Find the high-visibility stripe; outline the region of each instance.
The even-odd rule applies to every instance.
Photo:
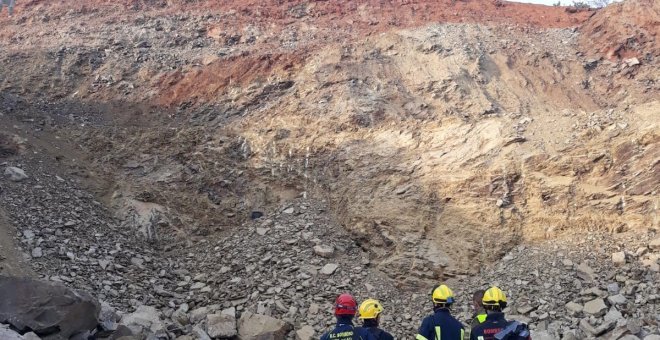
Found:
[[[441,340],[441,328],[440,326],[436,326],[435,328],[436,336],[436,340]]]
[[[479,323],[483,323],[486,319],[487,318],[487,314],[478,314],[480,315],[476,315],[478,316],[476,317],[479,322]]]
[[[416,336],[416,340],[428,340],[428,339],[420,334],[417,334]]]
[[[476,339],[480,340],[484,340],[484,337],[482,336],[478,336],[478,338]]]
[[[461,340],[465,339],[465,333],[464,329],[461,329],[461,334],[460,338]]]

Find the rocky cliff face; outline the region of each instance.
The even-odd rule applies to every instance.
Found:
[[[322,330],[327,315],[320,311],[336,291],[352,290],[360,296],[379,295],[392,305],[405,305],[395,333],[408,334],[422,314],[413,303],[424,304],[429,284],[448,279],[462,294],[491,283],[505,285],[522,303],[514,305],[536,328],[554,335],[607,333],[633,318],[641,323],[637,336],[657,332],[657,249],[650,245],[656,236],[659,175],[658,5],[654,1],[630,0],[595,12],[500,2],[458,1],[368,2],[360,5],[329,2],[263,2],[97,1],[87,3],[34,1],[18,5],[14,19],[2,19],[0,89],[0,160],[8,173],[1,183],[0,232],[13,235],[28,257],[7,250],[5,266],[12,273],[41,275],[94,293],[124,310],[141,303],[158,307],[170,321],[179,318],[177,336],[208,330],[204,316],[191,322],[193,308],[206,308],[214,324],[227,321],[222,310],[273,315],[299,328],[305,324]],[[537,303],[528,284],[567,291],[559,299],[549,294]],[[614,316],[576,310],[594,299],[602,299]],[[619,293],[605,293],[616,282],[629,303],[620,303]],[[377,278],[377,284],[361,282],[365,271]],[[513,284],[505,280],[507,270],[517,273]],[[607,275],[614,254],[619,268]],[[12,242],[2,239],[3,250],[12,248]],[[315,311],[311,322],[303,311]]]

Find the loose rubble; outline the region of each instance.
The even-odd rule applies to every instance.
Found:
[[[395,8],[401,18],[369,18],[369,6],[349,11],[325,1],[278,8],[274,17],[271,8],[203,13],[154,12],[137,1],[120,16],[105,16],[106,7],[65,9],[57,15],[21,16],[0,40],[5,62],[21,61],[25,76],[2,73],[0,104],[0,224],[7,218],[7,232],[40,281],[0,276],[0,339],[95,338],[101,340],[316,339],[333,324],[332,301],[339,292],[352,292],[358,299],[379,298],[384,305],[383,325],[399,339],[411,338],[423,317],[432,311],[427,290],[438,281],[446,281],[458,295],[453,311],[462,322],[469,324],[471,292],[497,283],[509,296],[508,316],[529,324],[535,339],[660,339],[660,236],[653,218],[657,187],[657,135],[653,121],[657,88],[657,58],[639,47],[654,44],[645,34],[629,35],[613,56],[588,55],[577,43],[586,37],[576,28],[543,29],[541,25],[564,27],[576,17],[548,7],[538,27],[500,21],[518,6],[507,5],[487,15],[499,25],[472,23],[448,24],[442,11],[430,11],[415,2]],[[75,24],[78,19],[104,20],[100,33]],[[119,98],[139,108],[105,107]],[[318,19],[330,15],[333,27],[320,25]],[[363,17],[355,20],[334,20],[337,14]],[[597,24],[593,35],[608,40]],[[36,35],[23,32],[42,25]],[[462,11],[477,18],[484,12]],[[102,183],[87,189],[85,181]],[[630,0],[624,6],[646,5]],[[31,54],[18,51],[28,45]]]
[[[414,333],[419,321],[428,311],[418,306],[428,306],[427,287],[421,285],[415,294],[401,290],[392,279],[370,265],[370,254],[351,241],[345,230],[327,217],[323,203],[310,200],[295,201],[296,215],[283,211],[248,222],[228,237],[204,237],[171,250],[167,255],[133,241],[134,236],[117,239],[93,227],[103,220],[119,235],[136,235],[137,230],[126,229],[97,205],[86,203],[94,200],[67,182],[44,176],[35,168],[32,172],[45,189],[24,192],[22,183],[6,186],[1,196],[18,227],[21,244],[33,255],[37,245],[42,248],[42,257],[33,257],[35,268],[40,272],[54,271],[45,278],[95,293],[105,302],[99,321],[106,333],[149,334],[172,339],[183,335],[199,339],[262,334],[304,339],[323,333],[332,322],[332,300],[337,293],[350,290],[360,299],[371,297],[380,298],[387,311],[389,306],[397,306],[397,314],[384,314],[383,324],[398,337],[407,337]],[[658,254],[657,239],[651,231],[646,237],[625,239],[627,262],[612,267],[612,255],[621,250],[609,251],[624,235],[596,234],[575,242],[549,241],[539,246],[521,246],[514,249],[497,265],[486,269],[477,276],[456,278],[448,281],[457,294],[456,315],[466,323],[471,314],[468,301],[472,290],[496,283],[506,290],[512,302],[507,312],[515,318],[529,323],[533,330],[555,337],[574,335],[578,337],[616,332],[641,338],[658,332],[657,315],[659,273],[639,263],[650,254]],[[40,215],[33,215],[33,209],[12,209],[26,195],[49,195],[47,190],[57,191],[60,204],[39,206]],[[60,228],[36,229],[19,221],[59,221]],[[603,245],[593,253],[584,245],[593,242]],[[327,262],[329,249],[333,249],[332,262]],[[69,262],[80,263],[74,272]],[[158,258],[169,259],[167,267]],[[30,198],[31,203],[44,199]],[[61,247],[68,244],[76,248]]]

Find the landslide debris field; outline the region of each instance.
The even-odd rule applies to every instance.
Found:
[[[386,309],[383,323],[398,339],[411,338],[431,306],[427,292],[436,282],[447,282],[459,296],[454,313],[467,324],[471,313],[469,298],[473,291],[496,283],[510,295],[508,313],[530,324],[535,339],[658,339],[660,331],[660,229],[658,222],[660,171],[660,1],[628,0],[595,10],[484,1],[215,1],[31,1],[19,2],[13,18],[0,17],[0,265],[3,275],[28,276],[82,290],[103,302],[98,339],[114,339],[131,332],[135,339],[275,338],[317,339],[333,321],[331,303],[340,291],[381,299]]]

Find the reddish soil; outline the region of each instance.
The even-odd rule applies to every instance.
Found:
[[[319,48],[334,43],[343,44],[361,40],[366,36],[395,29],[422,26],[438,22],[469,23],[476,22],[497,25],[508,25],[520,28],[553,28],[577,26],[584,22],[593,12],[570,13],[563,7],[556,7],[486,0],[369,0],[360,2],[348,1],[303,1],[299,0],[277,1],[250,0],[232,1],[199,0],[195,1],[173,0],[89,0],[85,1],[69,0],[58,1],[34,0],[19,3],[16,8],[17,17],[22,17],[26,24],[38,26],[48,22],[84,17],[85,26],[92,28],[145,17],[180,15],[201,16],[208,14],[217,17],[206,24],[206,34],[224,44],[226,40],[245,33],[246,29],[256,29],[269,34],[254,44],[242,44],[243,53],[230,59],[209,57],[193,67],[189,67],[161,76],[155,82],[160,91],[157,102],[167,107],[192,100],[196,102],[212,101],[225,92],[231,84],[242,85],[266,77],[282,75],[292,71]],[[14,36],[16,31],[10,27],[0,32],[0,36]],[[286,40],[293,36],[291,44]]]
[[[581,44],[585,50],[591,53],[604,55],[607,59],[621,59],[633,57],[641,57],[648,53],[654,56],[660,55],[660,50],[656,41],[660,33],[660,1],[654,0],[639,0],[637,1],[629,1],[613,4],[598,12],[581,28]]]
[[[255,81],[265,81],[264,77],[287,73],[296,65],[300,65],[300,58],[295,55],[278,55],[267,54],[251,56],[251,55],[213,61],[206,66],[197,68],[189,72],[174,72],[162,77],[157,83],[158,87],[164,89],[161,93],[159,104],[167,106],[188,101],[197,103],[210,101],[226,94],[226,89],[235,86],[240,87]]]
[[[558,7],[487,0],[388,0],[368,0],[359,4],[353,1],[302,1],[298,0],[280,1],[267,5],[261,0],[225,1],[200,0],[194,2],[179,0],[158,1],[136,0],[90,0],[82,2],[75,0],[52,1],[42,0],[33,0],[17,4],[16,11],[40,12],[47,9],[50,15],[57,15],[74,9],[89,13],[104,10],[116,9],[114,14],[127,15],[127,10],[139,12],[152,11],[172,14],[190,12],[205,12],[211,14],[224,14],[231,13],[237,20],[230,24],[263,22],[286,25],[299,18],[306,17],[316,25],[330,27],[335,26],[350,30],[381,31],[393,26],[402,27],[409,27],[436,22],[460,22],[507,23],[551,28],[577,26],[591,16],[591,12],[568,13],[564,7]]]

